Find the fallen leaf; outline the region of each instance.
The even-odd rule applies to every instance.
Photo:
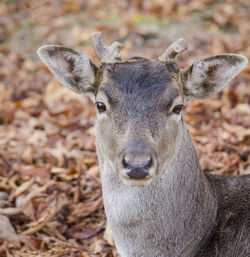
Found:
[[[0,229],[1,227],[0,234],[0,239],[4,240],[13,245],[16,247],[20,247],[20,241],[19,237],[16,233],[15,230],[11,224],[9,220],[6,216],[0,214]]]

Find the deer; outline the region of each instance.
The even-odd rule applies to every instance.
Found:
[[[151,60],[140,57],[134,57],[123,61],[120,54],[122,44],[116,41],[108,47],[101,32],[96,32],[91,35],[93,47],[100,62],[98,67],[84,54],[63,46],[55,45],[42,46],[38,50],[39,57],[62,84],[77,93],[89,95],[95,104],[97,112],[95,121],[96,143],[100,172],[105,213],[120,256],[125,257],[236,257],[247,256],[249,250],[250,222],[249,209],[250,175],[243,175],[233,177],[214,175],[201,170],[196,151],[182,116],[182,110],[190,99],[202,99],[207,98],[219,92],[237,75],[246,67],[248,60],[245,56],[238,54],[225,54],[199,59],[186,69],[179,68],[177,57],[187,49],[187,41],[181,38],[172,43],[158,59]]]

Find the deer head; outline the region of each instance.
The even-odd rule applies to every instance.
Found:
[[[95,66],[86,55],[62,46],[42,46],[38,51],[39,56],[62,84],[79,94],[87,93],[94,102],[97,108],[96,125],[97,149],[100,163],[106,162],[111,168],[110,172],[118,175],[126,184],[134,186],[143,186],[148,184],[153,178],[166,171],[168,167],[175,158],[184,126],[181,112],[187,101],[193,98],[206,98],[222,90],[247,64],[247,58],[237,54],[223,54],[199,60],[185,70],[179,69],[176,59],[180,53],[187,49],[187,42],[181,38],[175,42],[156,60],[150,60],[143,58],[133,58],[122,62],[119,51],[123,45],[115,41],[110,47],[106,47],[101,33],[93,33],[92,42],[97,55],[101,63],[99,67]]]

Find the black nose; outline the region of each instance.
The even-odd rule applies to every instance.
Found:
[[[125,157],[124,158],[122,162],[123,166],[126,170],[126,173],[130,178],[135,179],[142,179],[146,177],[149,173],[149,171],[152,165],[152,160],[151,158],[148,160],[140,164],[135,164],[131,162]]]

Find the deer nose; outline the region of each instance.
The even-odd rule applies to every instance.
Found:
[[[149,174],[149,171],[152,166],[152,158],[149,159],[139,164],[135,164],[129,160],[125,157],[124,157],[122,161],[123,168],[126,170],[126,175],[130,177],[132,179],[142,179],[146,178]]]

